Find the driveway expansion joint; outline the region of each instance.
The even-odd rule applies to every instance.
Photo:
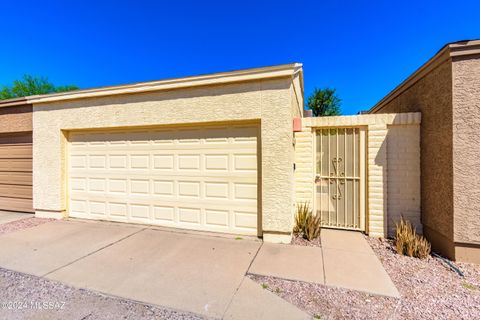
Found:
[[[135,231],[130,234],[112,242],[87,254],[80,257],[68,263],[46,273],[40,276],[42,277],[46,277],[51,274],[55,272],[73,264],[87,257],[99,252],[100,251],[104,249],[112,246],[126,239],[130,238],[130,237],[139,233],[147,229],[148,228],[142,228],[140,229]]]
[[[237,294],[245,279],[249,273],[249,270],[258,253],[263,245],[264,242],[262,241],[260,246],[258,247],[256,252],[255,253],[255,254],[251,260],[249,265],[248,266],[244,275],[244,276],[235,290],[223,313],[221,319],[225,319],[224,318],[230,307],[232,302]]]

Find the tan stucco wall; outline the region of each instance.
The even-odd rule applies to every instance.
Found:
[[[296,203],[310,202],[311,206],[314,202],[315,188],[315,152],[314,148],[315,130],[319,128],[354,127],[365,127],[367,132],[365,153],[366,161],[366,215],[366,231],[370,236],[383,237],[389,235],[389,231],[393,230],[393,225],[403,215],[408,216],[418,229],[422,230],[420,219],[420,169],[419,132],[421,117],[419,113],[406,113],[402,114],[389,114],[306,118],[302,118],[302,131],[295,133],[295,158],[296,164],[295,179]],[[402,139],[403,135],[413,139]],[[408,190],[403,189],[408,184]],[[388,170],[391,164],[392,169]]]
[[[257,121],[261,127],[261,193],[261,218],[264,233],[284,234],[289,235],[292,229],[293,213],[294,209],[293,172],[294,155],[293,144],[292,119],[293,115],[292,98],[294,91],[291,77],[286,77],[223,85],[197,87],[143,94],[129,94],[97,98],[35,104],[33,117],[34,163],[34,206],[38,215],[45,216],[62,214],[66,211],[65,169],[65,140],[62,131],[116,127],[151,126],[185,124],[195,124],[238,121]]]
[[[32,131],[32,105],[22,105],[20,106],[4,107],[0,108],[0,133],[19,132],[25,132]]]
[[[422,112],[421,139],[421,194],[422,222],[427,236],[432,233],[430,239],[434,248],[440,249],[444,252],[449,249],[445,247],[443,239],[453,239],[453,173],[452,154],[453,150],[452,135],[452,68],[450,60],[446,60],[385,104],[375,113],[412,112]]]
[[[453,71],[453,182],[454,194],[453,198],[454,204],[454,240],[456,245],[465,244],[471,244],[480,245],[480,55],[454,58],[452,65]],[[480,261],[480,249],[477,248],[477,257],[476,261]],[[468,248],[455,250],[464,253]]]

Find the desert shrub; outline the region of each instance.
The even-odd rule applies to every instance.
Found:
[[[305,202],[297,205],[297,209],[295,217],[294,233],[298,234],[302,234],[305,230],[306,223],[307,217],[310,213],[309,203]]]
[[[424,237],[417,234],[415,229],[411,223],[402,217],[400,221],[396,223],[395,242],[396,250],[398,254],[405,255],[412,257],[416,257],[421,259],[426,258],[430,255],[431,249],[431,245]]]
[[[310,241],[316,238],[320,235],[321,227],[321,220],[319,215],[315,215],[310,212],[310,213],[307,217],[306,222],[304,236],[305,237]]]
[[[306,202],[298,205],[297,207],[297,211],[295,216],[295,220],[294,233],[299,235],[309,240],[309,241],[314,239],[320,235],[321,225],[321,221],[320,216],[314,215],[310,209],[309,204]]]

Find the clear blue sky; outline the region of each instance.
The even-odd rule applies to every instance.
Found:
[[[225,1],[96,1],[4,1],[0,9],[0,27],[2,31],[0,54],[0,84],[7,84],[27,73],[47,77],[56,84],[76,84],[82,88],[151,80],[295,62],[304,63],[305,93],[309,94],[316,87],[335,87],[343,101],[343,113],[351,114],[368,109],[440,49],[445,43],[458,40],[480,38],[480,1],[300,1]]]

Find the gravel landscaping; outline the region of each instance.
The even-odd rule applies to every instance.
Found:
[[[287,280],[278,278],[253,275],[248,276],[261,285],[264,289],[269,290],[291,303],[319,319],[390,319],[394,312],[399,300],[394,298],[377,296],[350,290],[330,287],[318,284]]]
[[[72,319],[78,320],[95,319],[164,319],[185,320],[206,319],[196,315],[148,305],[127,300],[103,295],[92,291],[70,287],[57,282],[3,269],[0,268],[0,313],[2,319],[57,319],[61,320]]]
[[[475,264],[455,263],[464,274],[466,278],[462,278],[450,269],[446,265],[441,259],[432,257],[422,260],[399,255],[395,252],[392,240],[368,239],[369,243],[400,292],[402,297],[396,313],[398,319],[480,319],[480,266]]]
[[[370,295],[365,293],[344,289],[328,287],[323,285],[293,281],[269,277],[250,275],[252,279],[258,282],[261,286],[320,319],[452,319],[480,319],[480,265],[461,263],[455,263],[464,274],[466,278],[462,278],[448,267],[440,258],[432,257],[423,260],[399,255],[395,252],[392,240],[373,239],[367,237],[367,240],[401,294],[401,299]],[[319,241],[311,243],[301,238],[295,237],[291,244],[302,245],[319,245]]]
[[[31,218],[25,218],[10,222],[2,224],[0,224],[0,235],[3,234],[12,232],[17,231],[23,229],[29,228],[49,222],[54,221],[54,219],[37,218],[33,217]]]

